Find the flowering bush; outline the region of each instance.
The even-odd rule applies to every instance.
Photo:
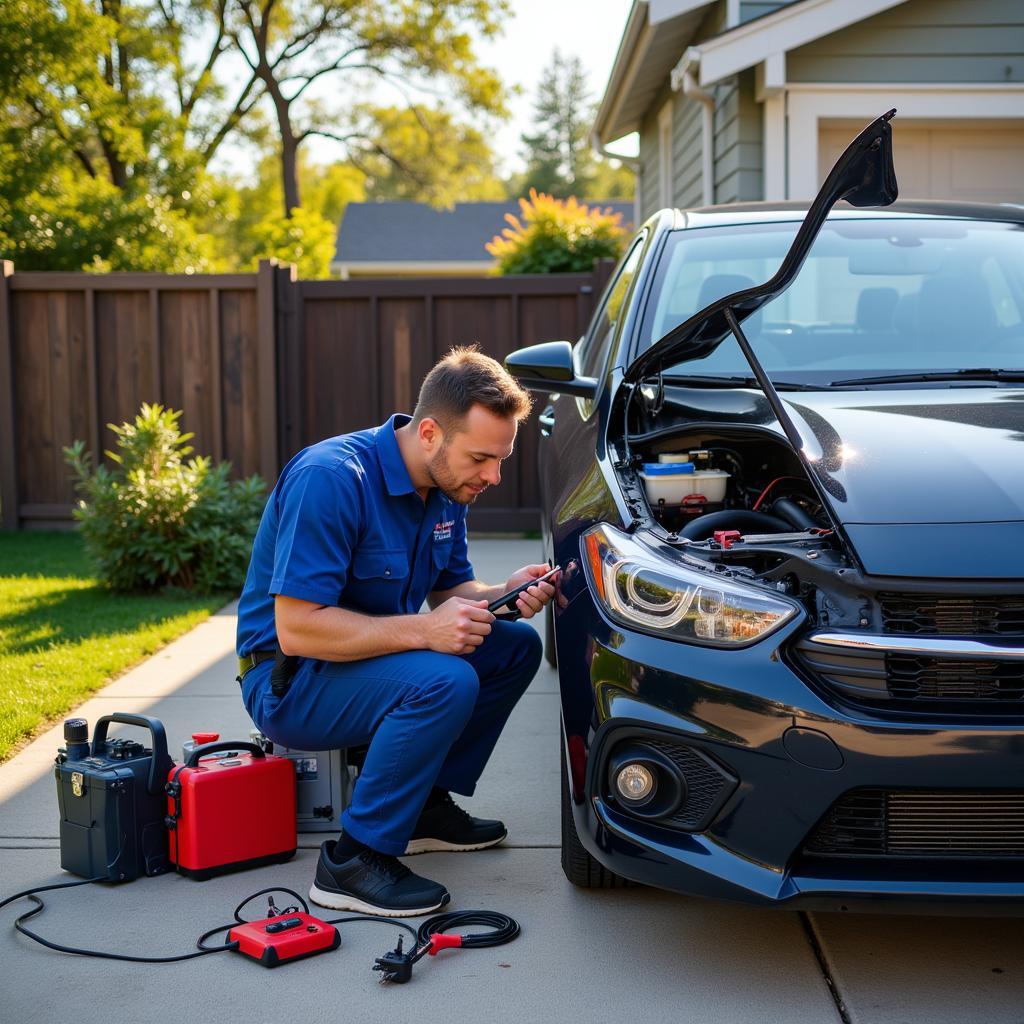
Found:
[[[77,479],[76,487],[82,497],[73,514],[81,526],[87,550],[102,580],[115,590],[133,591],[176,586],[203,592],[241,589],[263,504],[265,485],[260,477],[229,481],[230,462],[222,462],[214,467],[208,457],[185,459],[193,450],[186,443],[193,435],[180,433],[177,421],[182,413],[144,403],[133,424],[108,425],[117,436],[117,452],[106,451],[116,468],[92,467],[92,457],[78,440],[63,452]]]
[[[520,199],[521,217],[505,214],[510,225],[485,246],[488,252],[498,259],[498,269],[501,274],[579,272],[591,270],[595,259],[604,257],[619,258],[623,249],[627,234],[621,225],[621,215],[606,209],[591,208],[571,197],[563,201],[531,188],[528,199]]]

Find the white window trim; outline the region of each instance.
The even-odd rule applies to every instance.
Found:
[[[1013,118],[1020,119],[1024,116],[1024,83],[962,84],[913,84],[839,85],[828,83],[787,84],[787,199],[812,199],[818,190],[818,148],[820,120],[835,118],[854,118],[863,120],[865,125],[888,109],[896,107],[898,117],[918,119],[965,120]]]
[[[671,98],[661,108],[657,116],[658,148],[658,207],[663,208],[674,206],[673,187],[673,106]]]

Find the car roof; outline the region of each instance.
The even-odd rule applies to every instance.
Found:
[[[843,204],[831,210],[828,217],[841,219],[903,217],[966,218],[978,220],[1010,222],[1024,224],[1024,205],[1012,204],[992,204],[937,200],[911,200],[898,201],[887,207],[855,208]],[[750,202],[721,205],[674,211],[674,228],[686,228],[737,225],[743,224],[800,221],[806,214],[810,204],[805,201],[787,201],[783,202]]]

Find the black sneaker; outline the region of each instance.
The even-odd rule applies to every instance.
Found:
[[[416,916],[432,912],[449,903],[450,895],[445,886],[416,875],[396,858],[365,848],[344,862],[336,863],[332,858],[336,841],[330,840],[322,844],[314,882],[309,893],[311,900],[323,907],[363,914],[397,917]]]
[[[445,851],[473,851],[493,846],[503,841],[507,835],[507,829],[501,821],[476,818],[455,803],[449,793],[439,803],[424,808],[405,850],[406,855]]]

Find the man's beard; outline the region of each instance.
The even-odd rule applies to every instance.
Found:
[[[469,489],[464,485],[460,485],[448,462],[447,453],[447,445],[442,445],[441,449],[427,464],[427,470],[434,485],[444,493],[448,498],[457,503],[467,505],[472,503],[478,498],[478,493],[469,492],[469,497],[461,496]]]

